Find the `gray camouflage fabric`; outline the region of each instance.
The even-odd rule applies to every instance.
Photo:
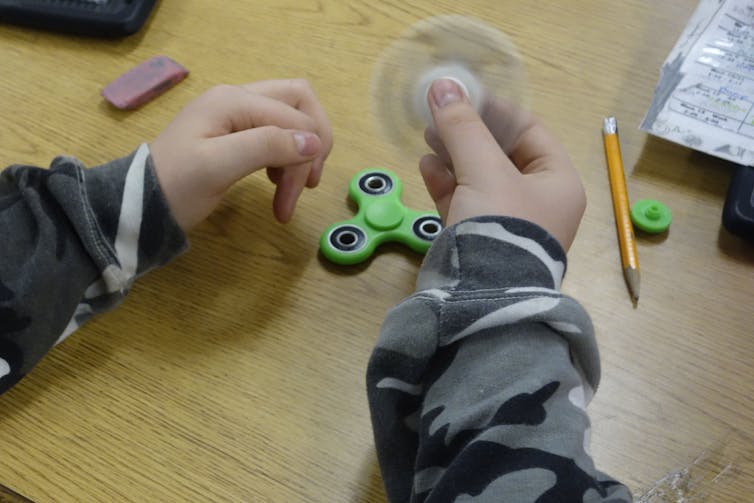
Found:
[[[557,292],[565,270],[565,256],[557,242],[538,226],[517,219],[485,217],[466,221],[446,230],[433,245],[418,276],[417,293],[390,311],[367,369],[368,394],[379,461],[390,502],[626,502],[632,499],[626,487],[595,470],[589,451],[589,421],[584,410],[599,382],[599,358],[590,319],[575,301]],[[25,376],[54,345],[62,341],[92,316],[118,305],[138,276],[169,261],[187,247],[186,237],[173,219],[158,183],[147,144],[129,156],[89,170],[74,158],[58,157],[48,169],[17,165],[0,172],[0,394]]]
[[[446,502],[631,502],[629,489],[595,469],[589,450],[590,424],[585,409],[598,385],[600,374],[598,351],[590,318],[576,301],[558,292],[565,269],[565,255],[560,246],[546,231],[526,221],[501,217],[483,217],[464,221],[444,231],[431,248],[418,276],[417,292],[393,309],[387,317],[367,369],[367,388],[378,457],[388,497],[391,502],[433,503]]]
[[[4,392],[29,372],[52,347],[66,338],[92,316],[115,306],[121,302],[138,276],[169,261],[188,246],[183,232],[173,220],[158,183],[147,145],[143,145],[130,156],[87,170],[75,158],[57,157],[48,169],[17,165],[11,166],[0,173],[0,393]]]

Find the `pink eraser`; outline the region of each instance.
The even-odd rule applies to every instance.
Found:
[[[116,107],[122,109],[134,109],[146,103],[183,80],[189,73],[187,69],[166,56],[156,56],[133,68],[110,83],[102,90],[101,95]]]

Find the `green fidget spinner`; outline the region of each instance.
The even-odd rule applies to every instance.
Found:
[[[328,260],[340,264],[347,265],[359,263],[367,259],[379,245],[385,242],[401,242],[417,252],[426,253],[433,241],[443,230],[442,222],[435,212],[417,212],[406,207],[401,203],[402,184],[394,172],[384,169],[373,168],[361,171],[352,178],[349,187],[349,196],[359,207],[357,214],[349,220],[333,224],[324,231],[320,240],[320,248],[323,254]]]

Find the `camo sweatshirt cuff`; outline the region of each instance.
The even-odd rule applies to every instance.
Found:
[[[14,165],[0,173],[0,270],[0,392],[7,390],[29,372],[50,349],[73,332],[92,316],[115,306],[122,301],[136,277],[169,261],[187,247],[186,237],[174,220],[161,191],[147,145],[143,144],[131,155],[92,169],[86,169],[78,160],[68,157],[57,157],[48,169]]]
[[[443,232],[430,249],[417,279],[417,292],[394,308],[387,316],[367,369],[367,389],[378,457],[388,498],[392,502],[631,501],[627,488],[596,470],[589,451],[590,424],[585,409],[600,381],[599,355],[590,318],[576,301],[558,292],[566,267],[566,256],[557,241],[541,228],[527,221],[506,217],[479,217],[456,224]]]

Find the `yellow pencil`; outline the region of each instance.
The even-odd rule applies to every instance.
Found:
[[[640,270],[629,206],[624,170],[618,137],[617,124],[615,117],[609,117],[604,120],[603,135],[616,224],[620,248],[622,266],[626,282],[635,303],[639,300]]]

